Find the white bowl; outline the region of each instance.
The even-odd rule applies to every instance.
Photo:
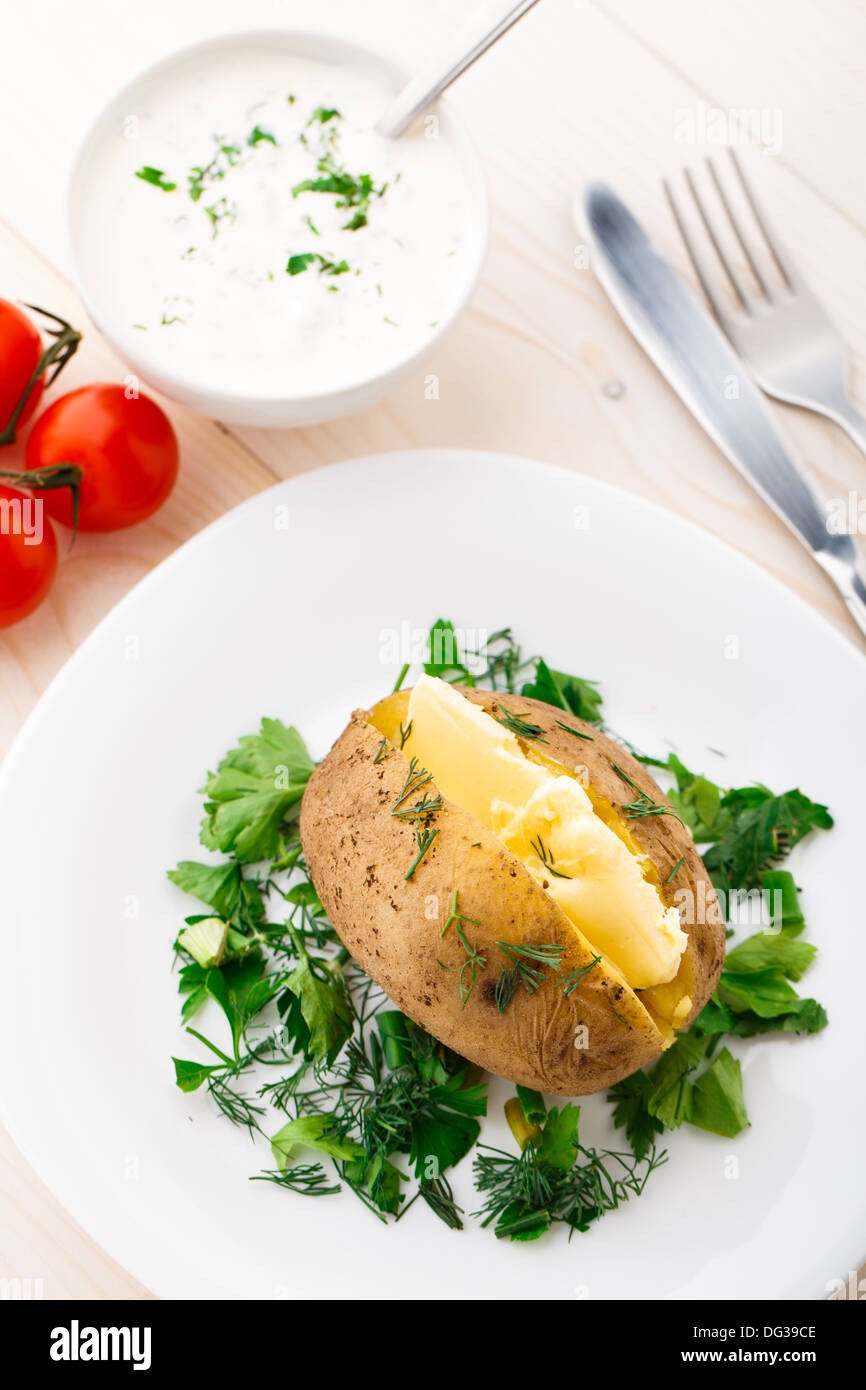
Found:
[[[116,138],[130,114],[140,110],[164,78],[186,68],[200,68],[210,54],[218,56],[244,48],[277,50],[335,65],[349,64],[380,76],[395,93],[408,77],[407,72],[363,46],[339,38],[304,31],[268,30],[222,36],[179,51],[146,70],[123,89],[99,114],[84,138],[73,167],[67,198],[67,222],[76,282],[90,317],[138,377],[165,395],[201,413],[230,423],[275,427],[306,426],[346,415],[370,406],[420,367],[442,341],[468,300],[477,281],[487,246],[488,210],[485,178],[475,148],[466,130],[440,100],[436,107],[441,133],[459,162],[469,199],[457,291],[451,303],[445,306],[436,326],[422,344],[414,343],[403,356],[384,367],[362,370],[351,380],[311,395],[282,388],[257,392],[240,384],[232,391],[161,360],[158,343],[135,329],[92,273],[94,256],[93,225],[87,218],[86,180],[101,149]]]

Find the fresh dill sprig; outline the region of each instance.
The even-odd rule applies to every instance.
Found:
[[[416,841],[418,848],[418,854],[404,877],[407,882],[412,878],[421,861],[432,845],[433,841],[439,832],[438,827],[430,829],[424,829],[419,825],[416,830]]]
[[[545,967],[549,967],[558,973],[565,946],[554,943],[539,946],[518,944],[500,941],[496,944],[512,963],[511,968],[503,967],[498,978],[494,996],[497,1009],[500,1014],[504,1013],[513,998],[518,987],[521,983],[529,994],[534,994],[546,978]]]
[[[477,946],[469,942],[465,934],[461,920],[456,929],[457,938],[466,952],[467,958],[459,967],[446,965],[442,961],[438,962],[441,968],[450,971],[459,970],[458,979],[458,991],[461,1003],[461,1009],[465,1008],[475,988],[477,972],[486,969],[487,957],[478,950]]]
[[[511,628],[504,628],[496,631],[490,635],[482,649],[467,653],[486,663],[484,667],[475,677],[475,683],[481,686],[488,686],[494,690],[503,689],[510,693],[514,693],[518,677],[522,671],[534,664],[534,658],[522,659],[520,646],[515,641]]]
[[[530,840],[531,847],[536,853],[544,866],[545,870],[553,877],[564,879],[571,879],[573,876],[557,870],[553,866],[553,855],[549,848],[545,845],[539,832],[537,839]]]
[[[401,805],[410,797],[414,795],[432,780],[432,773],[419,766],[417,757],[413,756],[410,760],[409,767],[403,787],[392,808],[391,814],[399,817]]]
[[[408,806],[395,806],[391,813],[395,818],[409,820],[425,821],[442,808],[442,799],[440,794],[431,797],[425,792],[420,801]]]
[[[391,811],[392,817],[416,823],[416,841],[418,853],[404,877],[406,882],[412,878],[420,862],[429,849],[438,833],[438,828],[430,829],[430,822],[442,806],[442,797],[437,793],[431,797],[425,790],[419,801],[408,805],[404,804],[432,780],[432,775],[423,768],[419,768],[417,758],[413,757],[400,794]]]
[[[685,862],[685,856],[681,856],[671,870],[664,882],[664,886],[669,885]]]
[[[590,963],[571,972],[555,983],[563,989],[564,996],[572,995],[582,982],[601,961],[601,955],[595,955]]]
[[[341,1190],[340,1183],[330,1183],[324,1170],[319,1163],[296,1165],[283,1171],[275,1170],[266,1170],[251,1177],[250,1181],[268,1181],[288,1190],[308,1196],[320,1196],[338,1194]]]
[[[554,1222],[562,1222],[574,1231],[584,1232],[602,1216],[643,1191],[652,1172],[665,1162],[668,1154],[654,1149],[642,1160],[629,1153],[595,1150],[575,1143],[573,1164],[562,1168],[544,1160],[544,1149],[528,1144],[518,1156],[480,1143],[473,1167],[476,1188],[485,1198],[477,1213],[483,1227],[493,1225],[496,1237],[531,1241],[544,1233]]]
[[[261,1132],[260,1120],[266,1113],[265,1108],[257,1104],[248,1097],[236,1092],[229,1084],[229,1076],[222,1074],[216,1074],[209,1077],[207,1081],[208,1091],[222,1114],[234,1124],[247,1129],[252,1139],[255,1131]]]
[[[594,741],[593,736],[582,732],[558,719],[556,723],[558,727],[584,741]]]
[[[529,721],[524,715],[510,710],[500,705],[493,717],[501,724],[518,737],[545,743],[549,741],[544,735],[544,731],[542,727]]]
[[[453,891],[451,903],[448,916],[440,933],[440,938],[445,936],[452,922],[456,921],[459,924],[469,923],[477,926],[481,924],[476,919],[472,919],[461,914],[458,910],[458,891],[455,887]]]
[[[496,944],[506,956],[517,964],[524,965],[534,961],[558,971],[565,946],[555,943],[536,945],[531,944],[523,945],[508,942],[500,941]]]
[[[504,1013],[513,998],[520,980],[516,967],[509,970],[503,967],[497,980],[494,997],[497,1010],[500,1015]]]
[[[441,939],[445,937],[452,923],[456,922],[456,934],[467,955],[467,960],[459,967],[446,965],[441,961],[437,961],[444,970],[459,970],[458,987],[462,1006],[464,1009],[476,983],[476,971],[486,969],[487,958],[478,951],[477,947],[470,944],[463,929],[467,925],[480,926],[480,922],[461,914],[458,909],[458,890],[454,888],[449,913],[440,934]],[[470,978],[470,984],[466,984],[467,973]]]
[[[622,805],[621,809],[628,818],[643,818],[649,816],[671,815],[682,823],[682,818],[677,810],[671,806],[656,802],[616,763],[611,763],[612,767],[623,780],[639,794],[633,802]]]

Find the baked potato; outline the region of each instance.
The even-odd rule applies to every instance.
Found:
[[[345,947],[402,1011],[443,1043],[490,1072],[539,1091],[575,1096],[603,1089],[657,1058],[709,1000],[723,965],[725,937],[722,912],[688,830],[643,765],[597,728],[544,703],[519,695],[455,687],[425,676],[413,688],[390,695],[370,710],[359,710],[310,779],[300,809],[300,834],[311,879]]]

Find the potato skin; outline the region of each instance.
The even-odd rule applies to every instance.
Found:
[[[446,799],[432,822],[440,831],[409,881],[405,876],[417,853],[413,825],[390,814],[404,787],[410,760],[392,744],[376,763],[383,735],[367,721],[372,712],[358,711],[310,780],[301,805],[300,832],[310,874],[328,915],[349,952],[403,1012],[452,1049],[489,1071],[542,1092],[576,1096],[605,1088],[655,1059],[667,1042],[636,994],[596,964],[568,997],[552,971],[532,997],[521,984],[502,1015],[495,1004],[496,981],[508,961],[495,943],[562,944],[561,976],[591,963],[592,952],[557,905],[502,843],[472,816]],[[603,797],[628,803],[637,795],[609,767],[612,759],[657,801],[663,796],[640,764],[604,736],[559,711],[524,697],[465,690],[464,694],[493,713],[499,704],[523,713],[529,708],[549,739],[542,752],[571,771],[585,765]],[[685,853],[686,861],[676,878],[706,876],[686,829],[671,816],[634,823],[635,840],[653,856],[663,878]],[[712,993],[724,953],[724,932],[692,927],[696,989],[694,1013]],[[461,1004],[458,973],[468,958],[452,923],[442,936],[456,888],[467,941],[486,959],[464,1008]],[[586,742],[556,727],[559,718],[593,737]]]

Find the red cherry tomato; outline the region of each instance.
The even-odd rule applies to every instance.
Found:
[[[26,617],[38,607],[50,589],[57,569],[57,541],[51,524],[40,501],[0,482],[0,628],[8,627]]]
[[[122,385],[96,383],[67,393],[51,404],[35,423],[26,445],[26,468],[31,469],[66,463],[78,464],[83,471],[80,487],[79,528],[84,531],[112,531],[133,525],[152,515],[165,502],[176,480],[179,457],[178,443],[169,419],[157,404],[145,396],[128,398]],[[72,525],[72,500],[67,489],[37,491],[51,517],[67,525]]]
[[[39,363],[43,350],[40,334],[31,319],[15,305],[0,298],[0,434],[6,428],[14,411]],[[17,423],[18,428],[31,418],[37,407],[44,388],[44,383],[41,377],[33,387]]]

